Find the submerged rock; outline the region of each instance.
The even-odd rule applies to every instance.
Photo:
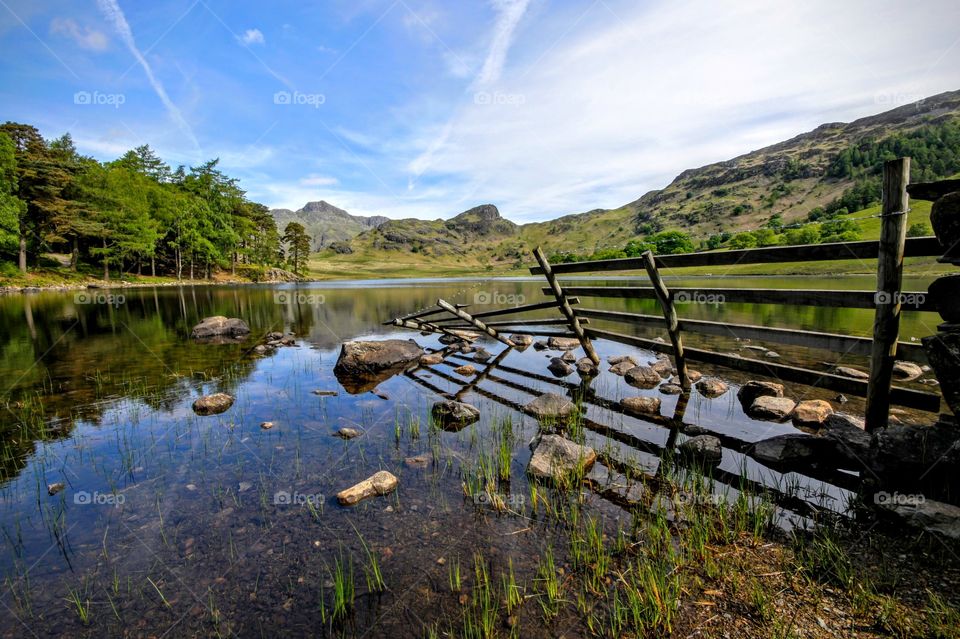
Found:
[[[768,396],[764,395],[756,398],[746,411],[749,416],[756,419],[775,421],[785,421],[793,411],[797,404],[791,399],[782,397]]]
[[[250,328],[242,319],[236,318],[228,318],[224,316],[211,316],[203,319],[201,322],[194,326],[191,332],[191,337],[197,339],[226,336],[231,337],[241,337],[250,333]]]
[[[260,424],[260,428],[264,430],[269,430],[275,427],[275,423],[270,421],[265,421]]]
[[[386,379],[400,372],[413,363],[418,362],[424,351],[414,340],[391,339],[379,341],[352,341],[344,343],[334,369],[334,374],[347,391],[353,394],[363,393],[373,388]]]
[[[65,486],[64,482],[54,482],[56,483],[51,483],[47,485],[48,491],[48,495],[53,496],[64,490]]]
[[[678,446],[679,450],[682,456],[691,461],[702,463],[713,466],[719,464],[722,459],[722,445],[719,439],[712,435],[703,434],[692,437]]]
[[[195,413],[202,416],[212,415],[222,413],[231,407],[234,402],[234,397],[225,393],[217,393],[200,397],[193,403],[192,407]]]
[[[357,429],[348,427],[342,427],[334,434],[343,439],[347,440],[352,439],[361,435],[361,431]]]
[[[338,396],[338,391],[332,390],[328,390],[319,389],[312,391],[312,394],[323,397],[327,397]]]
[[[529,403],[524,407],[526,411],[532,414],[539,419],[543,420],[556,419],[565,419],[571,416],[577,412],[577,406],[568,399],[555,393],[545,393]]]
[[[586,472],[591,468],[597,457],[596,452],[590,447],[577,444],[559,435],[548,434],[541,436],[536,444],[527,469],[528,474],[535,477],[558,480],[572,472],[577,471]]]
[[[651,389],[660,384],[662,380],[660,375],[651,366],[636,366],[627,371],[624,376],[626,382],[632,386],[644,389]]]
[[[428,466],[432,459],[431,453],[424,453],[414,456],[405,458],[404,463],[409,467],[420,468]]]
[[[718,378],[714,377],[700,379],[696,386],[701,395],[708,398],[715,398],[725,394],[728,388],[727,384]]]
[[[452,400],[446,400],[437,402],[432,406],[431,413],[433,420],[443,428],[449,430],[453,427],[457,430],[478,420],[480,416],[480,410],[472,405],[465,403]]]
[[[642,396],[623,398],[620,403],[629,411],[636,413],[647,414],[659,414],[661,405],[661,401],[659,398]]]
[[[399,482],[397,478],[391,473],[387,471],[379,471],[367,479],[337,494],[337,498],[340,504],[345,505],[353,505],[366,498],[377,495],[385,495],[395,490]]]
[[[480,363],[484,363],[490,360],[494,356],[482,346],[475,351],[474,355],[474,359]]]

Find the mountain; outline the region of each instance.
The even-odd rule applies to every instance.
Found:
[[[382,216],[363,216],[353,215],[322,200],[308,203],[296,212],[286,209],[273,209],[271,212],[281,233],[288,222],[298,222],[302,224],[310,237],[314,250],[320,250],[329,246],[335,242],[347,242],[364,230],[375,228],[389,219]]]
[[[691,236],[698,247],[711,236],[757,229],[778,222],[785,225],[805,221],[823,207],[836,214],[867,208],[879,191],[878,168],[883,159],[905,154],[913,156],[913,181],[946,177],[960,171],[960,91],[952,91],[848,123],[828,123],[784,141],[728,160],[681,172],[670,184],[615,209],[600,209],[519,226],[502,217],[494,205],[482,205],[447,220],[392,220],[357,235],[349,242],[353,255],[339,256],[345,271],[357,263],[404,265],[450,263],[449,256],[457,256],[458,267],[506,268],[530,261],[530,250],[539,244],[549,253],[569,252],[584,256],[606,249],[622,249],[629,240],[643,240],[663,230],[682,230]],[[320,254],[321,262],[335,256]]]

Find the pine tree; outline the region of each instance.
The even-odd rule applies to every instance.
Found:
[[[283,237],[281,238],[286,247],[286,253],[287,259],[293,272],[299,275],[305,273],[306,267],[306,262],[309,255],[310,247],[310,237],[306,234],[304,226],[296,222],[289,222],[285,228]]]

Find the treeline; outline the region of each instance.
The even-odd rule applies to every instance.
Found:
[[[895,134],[880,140],[866,140],[850,147],[839,153],[828,166],[826,173],[828,177],[857,179],[871,176],[880,177],[883,162],[901,157],[912,157],[911,182],[936,180],[960,172],[960,121],[950,120],[942,123],[925,125],[911,131]]]
[[[0,126],[0,262],[14,262],[23,273],[46,253],[69,253],[72,271],[84,266],[102,269],[103,279],[110,279],[111,271],[174,275],[178,278],[208,277],[219,268],[257,279],[268,268],[285,262],[283,239],[298,253],[303,242],[296,232],[282,238],[267,207],[248,199],[236,180],[219,171],[217,158],[196,166],[171,168],[147,145],[137,147],[116,160],[102,163],[78,153],[69,134],[48,141],[31,125],[9,122]],[[303,268],[303,259],[294,260],[294,269]]]

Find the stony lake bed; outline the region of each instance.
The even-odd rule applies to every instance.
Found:
[[[613,370],[618,356],[657,366],[656,354],[604,341],[595,342],[602,361],[596,376],[577,373],[580,349],[514,348],[483,338],[465,347],[381,323],[443,299],[492,307],[539,300],[540,281],[464,280],[241,287],[217,286],[124,290],[121,296],[45,293],[0,298],[5,335],[0,343],[0,370],[5,384],[0,495],[1,636],[73,637],[252,636],[458,637],[703,636],[714,637],[959,636],[960,557],[956,539],[899,524],[858,503],[865,471],[793,470],[758,462],[751,446],[768,438],[819,431],[772,401],[766,419],[749,415],[740,391],[759,379],[695,365],[709,383],[680,394],[669,393],[670,370],[646,385]],[[334,370],[345,342],[413,339],[429,359],[374,383],[361,385]],[[691,315],[867,334],[870,314],[830,308],[775,317],[765,307],[720,304],[686,309]],[[535,452],[553,437],[591,449],[597,459],[554,478],[542,478]],[[863,400],[787,384],[785,399],[826,402],[834,413],[863,414]],[[241,318],[250,332],[191,336],[203,317]],[[838,361],[835,355],[776,346],[777,358],[809,366]],[[549,392],[574,406],[572,413],[538,419],[530,405]],[[353,503],[337,496],[384,471],[395,478]],[[703,338],[731,352],[766,353],[776,347],[731,339]],[[471,405],[477,413],[449,420],[433,406],[451,400]],[[904,322],[904,338],[927,335],[936,321],[919,315]],[[936,421],[934,414],[901,410],[896,421],[919,427]],[[718,457],[686,442],[715,435],[723,445]],[[616,300],[608,308],[655,309],[654,303]],[[956,490],[943,484],[934,498],[956,504]],[[926,374],[904,382],[923,389]],[[841,363],[863,368],[854,357]]]

